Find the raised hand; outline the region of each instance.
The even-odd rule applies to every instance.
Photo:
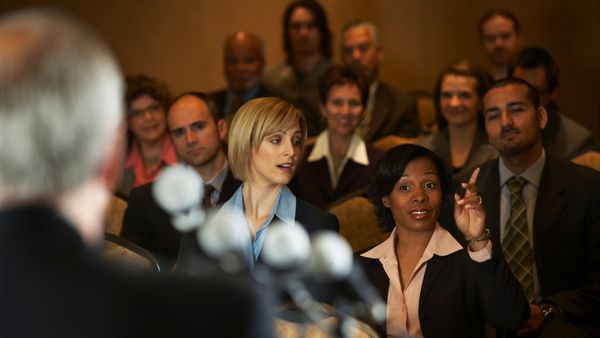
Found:
[[[486,213],[482,203],[481,197],[478,193],[476,184],[480,169],[476,167],[467,183],[460,183],[465,190],[465,194],[462,198],[458,193],[454,195],[455,200],[454,215],[455,221],[459,229],[467,239],[475,239],[482,238],[485,234],[485,219]],[[481,244],[487,244],[487,240],[485,242]]]

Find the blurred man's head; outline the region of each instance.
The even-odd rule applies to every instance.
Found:
[[[324,58],[331,58],[331,34],[328,24],[327,17],[323,8],[317,1],[311,0],[297,0],[290,3],[286,8],[283,18],[284,32],[283,31],[284,48],[288,62],[292,62],[294,55],[310,55],[316,53],[320,53]]]
[[[383,59],[383,49],[381,44],[379,31],[375,25],[366,21],[358,20],[349,23],[343,27],[341,35],[341,48],[342,62],[346,65],[356,65],[364,69],[368,78],[372,82],[378,78],[380,64]]]
[[[520,26],[518,20],[515,15],[508,11],[500,9],[496,9],[487,13],[480,19],[479,28],[480,39],[484,50],[488,56],[491,63],[495,66],[509,66],[518,52],[521,42]]]
[[[71,18],[58,12],[37,10],[20,12],[3,17],[0,23],[0,124],[0,189],[2,197],[19,201],[51,198],[76,188],[101,170],[107,152],[112,151],[123,111],[123,87],[121,74],[109,50],[95,34]]]
[[[522,79],[528,82],[537,89],[541,104],[548,110],[555,98],[559,86],[558,75],[559,75],[558,68],[552,56],[545,49],[537,47],[523,49],[518,55],[516,61],[510,72],[511,76]]]
[[[265,63],[263,42],[259,37],[251,33],[243,32],[237,32],[227,38],[224,47],[224,69],[229,88],[235,92],[243,93],[257,86],[261,77]]]

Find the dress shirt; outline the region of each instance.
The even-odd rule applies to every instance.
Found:
[[[337,172],[335,169],[333,157],[330,150],[328,131],[324,130],[317,138],[313,149],[307,159],[308,162],[314,162],[319,160],[324,157],[326,158],[328,166],[330,179],[334,190],[346,164],[350,159],[356,163],[361,165],[368,166],[369,162],[366,145],[357,132],[354,133],[349,147],[344,158],[337,169]]]
[[[256,86],[241,94],[242,95],[235,93],[229,89],[227,90],[225,104],[223,108],[222,117],[230,121],[232,116],[235,112],[231,111],[235,101],[236,96],[240,96],[241,100],[241,104],[242,104],[252,99],[257,97],[261,89],[260,85]]]
[[[214,189],[211,194],[210,199],[210,205],[216,205],[219,200],[220,195],[223,187],[224,181],[226,180],[228,172],[228,163],[226,160],[223,166],[218,173],[209,180],[204,182],[205,185],[211,185]]]
[[[537,195],[546,158],[545,151],[542,151],[541,156],[528,168],[522,174],[515,174],[507,168],[502,158],[498,161],[499,165],[499,173],[501,190],[500,203],[500,240],[502,241],[504,237],[506,223],[510,217],[511,209],[511,197],[507,182],[511,177],[516,176],[522,177],[527,180],[523,187],[522,196],[526,206],[527,221],[529,240],[532,252],[534,244],[533,238],[533,229],[535,208],[537,199]],[[541,300],[541,292],[538,275],[536,267],[535,260],[532,260],[532,264],[534,283],[534,293],[535,301]]]
[[[410,277],[408,282],[403,289],[401,285],[395,247],[396,243],[396,228],[394,228],[389,238],[372,249],[361,255],[366,258],[379,259],[386,274],[390,280],[387,301],[387,326],[386,330],[388,337],[423,337],[419,319],[419,301],[428,261],[435,255],[440,256],[446,256],[463,249],[450,233],[437,224],[428,244]],[[491,241],[489,241],[485,249],[475,252],[468,251],[470,258],[477,262],[483,262],[491,259],[492,250]]]
[[[125,165],[125,169],[129,169],[133,171],[134,177],[133,188],[153,181],[163,167],[177,162],[177,158],[174,146],[170,137],[167,135],[164,139],[162,147],[160,160],[151,168],[146,172],[144,165],[144,161],[138,141],[134,141],[132,148],[127,158]]]
[[[288,224],[296,226],[295,220],[296,212],[296,197],[286,186],[282,186],[274,207],[265,221],[261,225],[246,250],[245,254],[250,266],[254,266],[254,264],[258,259],[264,240],[265,235],[269,225],[278,220]],[[243,182],[234,194],[223,206],[219,211],[217,215],[223,212],[227,212],[232,209],[238,211],[244,211],[243,192],[244,183]],[[252,238],[252,231],[250,226],[245,217],[248,232],[248,236]]]

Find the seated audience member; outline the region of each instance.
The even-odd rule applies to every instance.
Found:
[[[519,279],[531,304],[531,320],[519,330],[521,334],[528,333],[536,337],[599,337],[600,312],[597,307],[600,296],[600,174],[594,170],[576,165],[567,160],[557,158],[543,149],[542,131],[548,120],[546,110],[541,104],[536,89],[526,81],[516,78],[508,78],[493,83],[483,99],[485,123],[490,142],[497,150],[501,157],[482,165],[477,186],[489,216],[487,220],[495,247],[502,247],[504,255],[515,276]]]
[[[122,270],[99,257],[96,250],[103,240],[103,217],[105,209],[119,178],[125,147],[123,120],[122,76],[113,57],[103,42],[87,28],[66,15],[50,10],[29,10],[3,15],[0,19],[0,132],[3,140],[0,144],[0,290],[0,336],[28,338],[49,337],[63,338],[190,337],[273,337],[272,308],[253,282],[216,275],[190,279]]]
[[[367,186],[375,164],[384,153],[365,143],[361,138],[357,130],[362,118],[368,94],[368,85],[366,79],[349,67],[343,66],[333,66],[322,77],[319,84],[319,90],[321,102],[321,112],[327,122],[327,129],[318,136],[314,145],[308,147],[306,151],[308,155],[300,165],[290,187],[297,196],[321,208],[325,208],[333,202],[358,190]]]
[[[122,181],[118,191],[125,196],[129,195],[131,189],[153,181],[161,169],[165,166],[177,162],[176,154],[172,141],[167,132],[165,113],[170,101],[170,96],[166,85],[154,79],[144,75],[127,77],[126,105],[128,130],[127,134],[128,146],[128,153],[125,164],[125,170]]]
[[[230,171],[222,142],[226,135],[226,122],[220,118],[212,102],[206,94],[195,92],[188,92],[177,97],[172,104],[167,116],[170,133],[179,157],[183,163],[191,166],[199,173],[206,185],[210,185],[209,192],[204,198],[205,205],[210,207],[220,204],[228,200],[239,186],[240,182],[234,179]],[[124,217],[121,235],[147,249],[157,256],[162,266],[163,270],[168,272],[175,261],[180,245],[181,235],[172,225],[170,215],[156,203],[152,193],[152,184],[147,184],[132,190]]]
[[[286,7],[283,18],[283,39],[286,58],[285,62],[275,66],[267,71],[263,77],[264,83],[269,91],[300,108],[304,114],[307,124],[308,136],[314,136],[323,130],[320,117],[318,93],[317,88],[319,79],[331,65],[331,35],[326,14],[323,8],[316,0],[297,0],[292,2]]]
[[[558,68],[552,56],[544,48],[532,47],[522,50],[517,57],[515,64],[510,72],[511,76],[523,79],[528,82],[537,89],[541,105],[546,109],[548,121],[542,132],[542,140],[545,151],[550,155],[557,157],[570,159],[586,151],[594,146],[593,136],[590,131],[578,123],[561,113],[555,100],[558,94],[559,80]]]
[[[521,34],[519,21],[515,15],[507,10],[499,9],[495,9],[486,13],[479,22],[479,36],[484,51],[487,55],[490,65],[490,72],[494,81],[509,76],[509,68],[514,61],[518,52],[521,47]]]
[[[398,90],[389,84],[379,80],[379,70],[383,57],[384,52],[379,30],[373,23],[361,20],[348,22],[341,31],[341,55],[343,64],[359,66],[365,72],[369,82],[369,91],[368,100],[364,108],[365,112],[359,129],[364,140],[370,143],[389,135],[394,135],[411,138],[419,136],[420,132],[420,121],[415,98],[407,93]]]
[[[262,84],[260,80],[263,70],[265,62],[264,51],[264,43],[259,37],[251,33],[240,31],[228,36],[224,46],[224,57],[223,61],[225,76],[227,80],[227,87],[210,94],[220,114],[229,124],[239,107],[249,100],[259,97],[271,96]]]
[[[285,101],[277,98],[258,98],[248,102],[239,109],[231,125],[228,150],[228,154],[231,159],[230,166],[235,177],[243,182],[236,192],[221,208],[217,213],[227,213],[234,209],[244,213],[249,231],[248,235],[252,237],[251,245],[245,250],[248,263],[252,267],[259,258],[265,234],[271,223],[281,221],[289,224],[300,223],[310,233],[319,230],[331,230],[338,231],[339,225],[336,217],[298,198],[286,187],[292,178],[302,154],[306,138],[306,123],[301,111]],[[183,240],[177,264],[177,271],[196,273],[204,267],[196,265],[197,256],[203,253],[198,247],[195,234],[191,234]]]
[[[493,327],[515,329],[525,322],[529,316],[529,308],[519,284],[499,252],[501,247],[490,243],[485,212],[476,188],[478,169],[474,171],[465,187],[465,196],[452,195],[451,172],[447,164],[429,149],[413,144],[405,144],[389,150],[379,163],[373,178],[371,201],[375,206],[382,230],[392,232],[388,239],[360,256],[369,279],[387,301],[387,322],[384,328],[380,328],[382,337],[484,337],[484,327],[487,322]],[[454,218],[458,229],[467,242],[466,249],[458,242],[438,221],[443,204],[454,199]]]
[[[470,172],[478,165],[486,161],[497,157],[497,152],[488,142],[482,114],[482,99],[483,95],[491,83],[491,79],[487,73],[469,61],[460,61],[449,65],[441,72],[437,80],[434,91],[434,102],[439,132],[428,136],[418,141],[419,144],[428,148],[436,153],[443,159],[452,166],[454,173]]]

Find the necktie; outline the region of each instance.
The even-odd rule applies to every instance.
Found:
[[[526,206],[521,194],[524,185],[527,181],[521,177],[512,177],[507,182],[511,196],[511,213],[505,227],[504,237],[502,243],[504,256],[515,277],[519,280],[523,287],[527,299],[531,302],[534,298],[533,289],[532,255],[528,232]]]
[[[213,186],[209,184],[205,184],[204,189],[204,194],[202,202],[202,206],[206,209],[214,206],[212,202],[212,194],[215,189],[214,186]]]

